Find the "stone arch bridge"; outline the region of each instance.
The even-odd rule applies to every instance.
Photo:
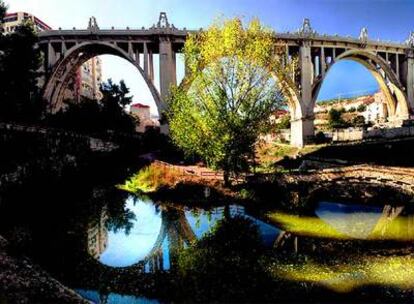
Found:
[[[394,43],[370,40],[366,28],[362,29],[359,38],[322,35],[313,30],[308,19],[305,19],[301,28],[293,33],[275,33],[275,43],[285,48],[287,58],[294,56],[299,58],[299,75],[292,79],[296,86],[291,88],[292,94],[288,101],[291,118],[291,144],[302,147],[314,137],[314,109],[318,93],[329,70],[339,60],[353,60],[362,64],[370,71],[377,81],[386,99],[384,106],[387,110],[389,122],[395,126],[401,125],[414,111],[414,32],[405,43]],[[57,111],[62,105],[65,92],[68,88],[69,81],[80,66],[89,59],[97,55],[110,54],[121,57],[132,63],[148,85],[159,111],[163,112],[170,86],[177,83],[177,65],[176,54],[180,52],[189,34],[198,32],[185,29],[179,29],[169,22],[165,13],[161,13],[158,22],[149,28],[133,29],[100,29],[94,17],[90,18],[88,29],[52,30],[39,33],[39,46],[44,54],[46,77],[44,88],[44,98],[49,102],[51,112]],[[158,55],[159,61],[158,83],[159,91],[155,86],[154,55]]]

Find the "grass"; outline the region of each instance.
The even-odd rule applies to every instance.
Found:
[[[172,187],[176,184],[183,179],[183,172],[177,168],[158,163],[152,163],[152,164],[142,169],[125,182],[123,185],[119,185],[118,188],[133,193],[141,192],[145,193],[149,193],[154,192],[164,186]]]
[[[276,143],[271,143],[269,144],[261,144],[257,149],[257,158],[259,165],[256,172],[271,173],[275,171],[274,167],[274,163],[279,161],[286,157],[292,158],[299,154],[304,155],[314,152],[325,146],[326,145],[308,145],[302,148],[295,147],[288,144]]]

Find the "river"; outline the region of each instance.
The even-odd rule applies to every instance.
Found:
[[[39,192],[32,201],[29,194],[17,195],[20,200],[7,199],[0,207],[0,234],[5,235],[15,246],[85,298],[95,303],[154,303],[178,301],[271,301],[277,297],[287,301],[300,300],[322,300],[356,298],[371,300],[380,296],[410,301],[414,284],[414,257],[412,251],[414,236],[414,208],[378,199],[377,204],[353,203],[338,199],[320,200],[305,209],[292,211],[276,207],[263,209],[249,205],[222,204],[206,208],[151,201],[149,197],[132,195],[115,189],[94,188],[79,195],[48,195],[44,201],[39,201]]]

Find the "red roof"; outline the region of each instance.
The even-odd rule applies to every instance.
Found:
[[[287,115],[289,112],[287,110],[281,109],[279,109],[275,111],[274,114],[274,115],[278,117],[281,116]]]
[[[150,108],[150,106],[139,103],[137,103],[130,106],[133,108]]]

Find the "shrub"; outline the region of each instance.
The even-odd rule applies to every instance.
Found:
[[[164,186],[173,186],[177,184],[181,179],[183,174],[180,170],[174,167],[165,165],[157,162],[150,165],[142,169],[123,184],[118,186],[119,188],[133,193],[140,192],[148,193],[157,191],[160,188]]]
[[[325,135],[322,131],[320,131],[316,133],[315,138],[315,143],[319,144],[324,143],[328,140],[327,139]]]

